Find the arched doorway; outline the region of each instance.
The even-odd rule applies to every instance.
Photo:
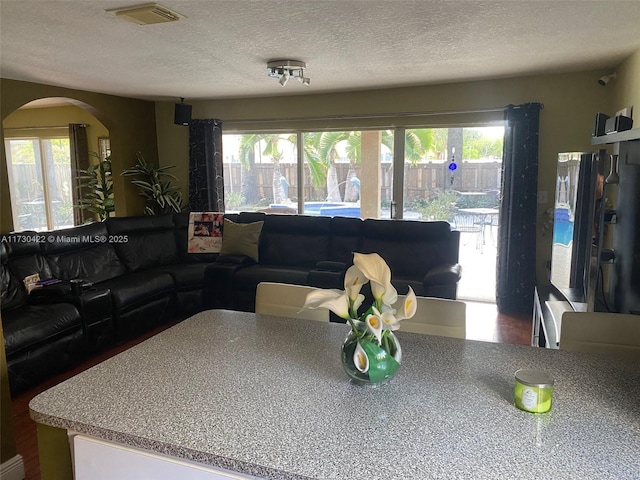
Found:
[[[7,172],[8,190],[3,193],[3,203],[9,199],[11,207],[13,230],[50,230],[69,227],[81,223],[94,215],[78,207],[82,194],[78,186],[78,171],[96,163],[109,153],[109,131],[92,113],[89,106],[67,98],[51,97],[32,101],[15,110],[3,120],[3,132]],[[77,140],[77,130],[70,129],[71,124],[81,129],[81,141]],[[3,229],[9,223],[3,220]],[[82,163],[78,163],[77,158],[83,159]]]

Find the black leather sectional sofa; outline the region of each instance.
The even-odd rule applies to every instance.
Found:
[[[6,355],[12,392],[20,391],[72,365],[84,356],[118,340],[141,333],[178,316],[185,317],[203,309],[202,296],[205,266],[215,260],[216,255],[188,255],[186,246],[188,222],[187,214],[176,215],[111,218],[106,221],[52,232],[24,232],[2,236],[1,306]],[[22,279],[37,272],[42,279],[59,278],[61,283],[36,289],[27,296]],[[83,279],[85,284],[81,294],[74,294],[69,283],[70,279]]]
[[[392,270],[392,282],[399,292],[405,294],[410,285],[417,295],[455,299],[458,281],[461,275],[461,269],[458,263],[459,243],[459,232],[453,231],[447,222],[421,222],[332,217],[269,215],[258,213],[241,213],[226,216],[237,223],[264,222],[259,244],[259,261],[255,262],[245,257],[220,255],[215,262],[205,268],[205,298],[207,307],[249,311],[254,311],[256,285],[262,281],[289,283],[343,289],[344,272],[352,264],[353,252],[380,253]]]
[[[53,232],[27,232],[2,236],[1,297],[3,332],[12,393],[23,390],[72,365],[85,356],[121,339],[143,332],[170,319],[184,318],[207,307],[254,311],[256,285],[262,281],[274,281],[342,289],[345,270],[351,265],[353,251],[381,253],[392,269],[392,281],[402,294],[410,284],[418,295],[455,298],[460,272],[458,261],[459,235],[444,222],[414,222],[250,213],[224,215],[235,223],[264,222],[259,241],[259,262],[240,255],[187,254],[188,214],[111,218],[106,221]],[[37,272],[41,279],[58,278],[61,283],[36,289],[27,295],[22,279]],[[73,292],[68,281],[73,279],[84,279],[85,285],[81,292]]]

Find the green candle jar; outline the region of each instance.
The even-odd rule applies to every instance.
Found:
[[[515,372],[515,389],[514,393],[515,401],[515,405],[522,410],[533,413],[544,413],[549,411],[552,403],[553,387],[554,380],[549,374],[540,370],[522,369]]]

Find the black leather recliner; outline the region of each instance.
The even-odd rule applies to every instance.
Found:
[[[25,276],[38,273],[44,278],[49,275],[46,264],[39,253],[38,243],[24,242],[6,243],[2,242],[0,246],[1,266],[1,313],[10,386],[12,393],[18,392],[70,367],[87,352],[80,313],[72,303],[30,304],[22,280]],[[9,265],[9,251],[14,245],[16,251],[13,272]]]

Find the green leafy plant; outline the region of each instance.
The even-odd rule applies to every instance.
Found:
[[[109,156],[104,160],[100,160],[99,156],[94,152],[89,152],[89,155],[98,158],[98,163],[91,166],[85,170],[79,170],[79,176],[81,197],[78,207],[96,214],[101,221],[109,217],[111,213],[115,211],[115,206],[113,194],[113,183],[111,175],[111,162]]]
[[[239,192],[233,192],[225,196],[225,202],[227,207],[231,209],[239,209],[245,202],[245,197]]]
[[[151,164],[146,162],[142,155],[139,151],[137,154],[137,164],[130,168],[126,169],[122,172],[122,176],[137,176],[137,179],[132,180],[132,183],[138,187],[140,195],[146,198],[145,214],[152,215],[165,214],[175,212],[180,212],[182,208],[182,194],[179,187],[171,185],[170,179],[178,179],[173,175],[166,171],[176,166],[155,167]]]
[[[425,199],[416,199],[410,203],[409,208],[413,210],[417,210],[421,215],[422,219],[431,221],[438,220],[442,220],[451,222],[457,209],[456,202],[456,193],[449,191],[448,192],[440,193],[431,200]]]

